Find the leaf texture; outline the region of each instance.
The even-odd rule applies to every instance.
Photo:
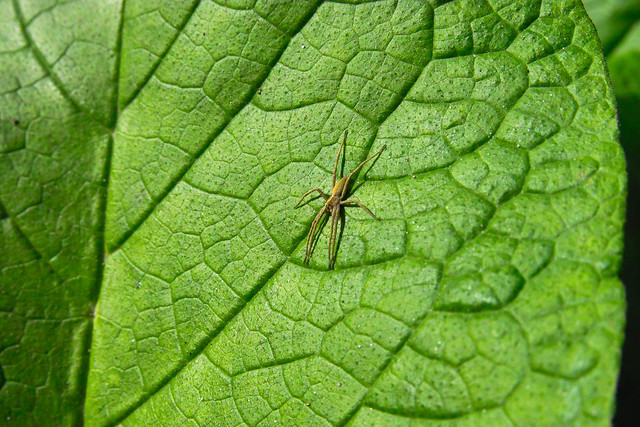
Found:
[[[3,2],[12,17],[1,40],[3,143],[0,155],[3,238],[8,249],[0,264],[6,299],[2,318],[12,332],[0,352],[5,381],[0,396],[6,416],[40,417],[50,404],[71,423],[83,416],[87,425],[195,424],[212,425],[402,425],[452,423],[475,425],[532,424],[607,424],[611,416],[624,319],[624,295],[618,279],[626,182],[624,160],[617,138],[615,105],[599,41],[582,5],[578,1],[495,0],[332,2],[308,1],[192,1],[165,3],[136,0],[121,3],[41,6]],[[307,188],[328,186],[340,137],[348,129],[345,172],[386,143],[387,151],[359,180],[353,194],[383,221],[377,222],[358,210],[347,210],[334,270],[326,270],[327,229],[322,233],[309,266],[304,265],[304,239],[322,199],[291,209]],[[63,391],[67,381],[78,385],[69,396],[41,397],[39,391]],[[53,367],[30,369],[28,357],[40,357]],[[91,346],[90,364],[83,352]]]

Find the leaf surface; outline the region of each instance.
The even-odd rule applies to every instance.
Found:
[[[624,161],[617,139],[615,107],[597,36],[581,4],[574,1],[419,1],[333,2],[205,1],[158,5],[139,0],[120,5],[85,2],[83,25],[64,27],[82,11],[58,5],[33,11],[16,1],[6,5],[13,17],[2,38],[3,104],[2,188],[3,238],[13,246],[2,268],[9,295],[5,316],[16,336],[0,353],[5,379],[1,394],[17,383],[42,408],[55,403],[38,395],[40,385],[64,391],[63,382],[75,379],[80,400],[86,375],[85,422],[89,425],[161,423],[170,424],[400,425],[453,418],[463,424],[607,423],[610,418],[622,336],[624,297],[617,276],[620,260],[625,187]],[[301,193],[318,186],[327,192],[337,148],[346,128],[345,174],[385,143],[388,149],[359,179],[353,194],[382,220],[377,223],[359,209],[347,209],[334,270],[327,270],[326,226],[309,266],[304,265],[304,240],[322,198],[292,210]],[[30,317],[82,325],[67,334],[27,329]],[[23,357],[39,347],[53,367],[34,380]],[[36,417],[44,413],[24,407],[25,399],[2,399],[5,413]],[[81,353],[87,348],[91,318],[81,310],[96,300],[89,367]],[[23,294],[21,277],[29,278],[42,307]],[[71,403],[59,414],[75,419],[82,415]],[[70,28],[56,37],[49,26]],[[98,28],[95,7],[105,7]]]

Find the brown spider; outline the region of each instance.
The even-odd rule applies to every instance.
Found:
[[[365,160],[346,177],[342,177],[336,184],[336,174],[340,156],[347,137],[346,130],[337,155],[332,178],[332,191],[331,196],[327,196],[320,188],[314,188],[306,192],[294,208],[298,208],[306,196],[316,191],[327,201],[314,218],[307,239],[304,263],[308,264],[312,255],[314,238],[317,226],[322,218],[326,214],[331,216],[331,222],[329,238],[329,255],[328,268],[331,269],[335,262],[335,251],[337,230],[340,217],[341,210],[344,205],[354,204],[358,206],[375,219],[379,220],[366,206],[355,200],[345,200],[349,194],[349,186],[351,178],[368,162],[381,154],[386,147],[386,144],[376,153]]]

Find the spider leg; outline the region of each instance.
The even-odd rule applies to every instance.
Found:
[[[315,188],[308,191],[301,197],[299,201],[294,208],[295,209],[299,207],[306,196],[316,191],[326,200],[330,199],[329,198],[329,196],[328,196],[318,188]]]
[[[348,188],[350,179],[368,162],[374,158],[380,155],[382,152],[386,147],[386,145],[384,145],[378,152],[372,155],[365,160],[349,174],[346,180],[343,188],[342,197],[346,197],[347,195]]]
[[[380,221],[380,219],[375,216],[366,206],[359,202],[355,200],[347,200],[345,201],[341,201],[341,204],[355,204],[361,208],[373,218],[376,220]]]
[[[331,211],[331,223],[329,241],[329,253],[328,268],[331,269],[335,263],[336,238],[338,225],[340,216],[340,209],[338,205]]]
[[[335,163],[332,179],[332,190],[335,186],[337,169],[341,152],[345,144],[348,132],[348,128],[344,133],[343,139],[338,152]]]
[[[305,264],[308,264],[310,260],[312,251],[315,232],[318,224],[327,210],[327,205],[325,205],[318,213],[314,219],[311,226],[309,233],[307,237],[306,249],[304,261]]]

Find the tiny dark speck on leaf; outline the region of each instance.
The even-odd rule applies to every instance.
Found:
[[[18,119],[12,118],[11,121],[14,126],[18,126],[20,123],[20,121]]]

